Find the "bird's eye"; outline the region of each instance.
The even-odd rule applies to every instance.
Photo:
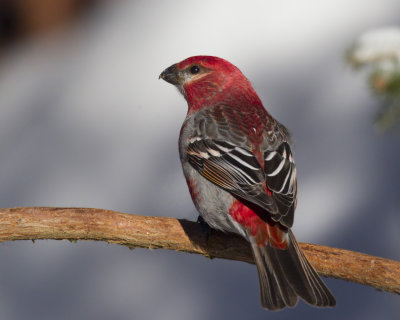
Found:
[[[191,67],[190,70],[191,74],[198,74],[200,72],[200,68],[196,65],[195,65]]]

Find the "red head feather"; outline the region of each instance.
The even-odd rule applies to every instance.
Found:
[[[233,100],[245,104],[257,105],[262,106],[262,104],[250,82],[241,72],[236,66],[225,60],[217,57],[209,56],[194,56],[181,61],[176,65],[179,72],[183,74],[182,80],[179,84],[188,103],[189,109],[189,113],[214,104],[218,101],[220,103],[224,101],[231,105]],[[200,68],[199,73],[194,75],[190,73],[191,68],[196,66]]]

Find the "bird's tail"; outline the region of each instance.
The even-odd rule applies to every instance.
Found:
[[[280,249],[271,245],[269,241],[264,247],[259,245],[254,237],[249,236],[258,271],[261,295],[261,300],[263,307],[272,310],[276,310],[281,309],[287,306],[291,307],[295,306],[299,296],[308,303],[315,306],[322,307],[333,307],[336,303],[335,299],[329,290],[301,251],[293,234],[289,228],[288,233],[288,245],[286,249]]]

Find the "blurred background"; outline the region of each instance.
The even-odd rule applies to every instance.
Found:
[[[189,56],[203,54],[220,56],[236,64],[250,80],[271,114],[291,129],[296,143],[295,155],[299,181],[299,198],[294,230],[299,241],[317,243],[400,260],[400,137],[395,112],[388,116],[390,121],[381,126],[376,121],[389,103],[370,88],[389,88],[387,78],[371,78],[382,65],[362,54],[370,47],[386,52],[400,50],[395,37],[357,39],[370,30],[390,27],[393,32],[400,23],[400,3],[395,0],[345,1],[200,1],[0,0],[0,207],[29,206],[60,206],[93,207],[146,215],[167,216],[195,220],[197,216],[182,175],[177,146],[179,130],[186,113],[186,103],[173,87],[157,78],[163,69]],[[102,243],[57,241],[20,241],[0,244],[0,319],[299,319],[400,319],[400,297],[367,287],[333,279],[325,279],[337,299],[337,308],[325,310],[312,308],[301,302],[293,309],[273,313],[261,309],[256,268],[252,265],[168,251],[138,249],[131,251],[124,247]],[[392,69],[399,66],[396,54],[389,58]]]

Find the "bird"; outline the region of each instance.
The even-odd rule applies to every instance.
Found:
[[[292,152],[293,146],[291,136],[286,127],[273,118],[266,109],[250,82],[237,67],[224,59],[212,56],[199,55],[190,57],[165,69],[158,77],[174,85],[187,101],[188,107],[186,117],[181,128],[179,138],[179,152],[183,170],[191,197],[201,219],[212,229],[238,234],[244,237],[250,244],[258,272],[262,307],[271,310],[278,310],[288,307],[294,307],[300,298],[312,306],[323,307],[333,307],[336,303],[335,298],[316,272],[301,250],[291,229],[294,219],[294,214],[297,203],[297,188],[296,167]]]

